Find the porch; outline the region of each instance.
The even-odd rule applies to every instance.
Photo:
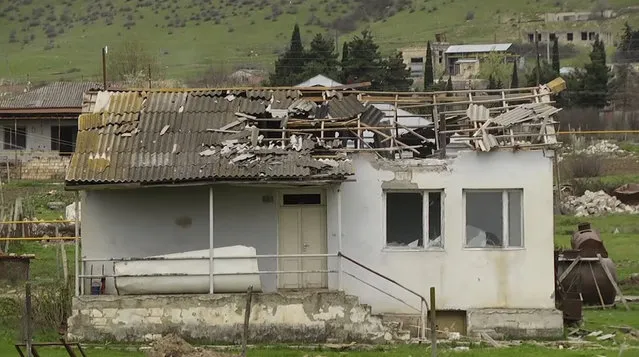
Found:
[[[83,240],[79,257],[76,296],[94,294],[118,295],[118,278],[127,283],[154,284],[183,284],[186,279],[194,283],[183,291],[162,289],[154,291],[152,286],[145,287],[145,292],[130,289],[122,294],[190,293],[243,292],[256,281],[245,277],[257,277],[260,286],[252,286],[256,291],[273,292],[280,290],[303,289],[338,290],[340,286],[339,262],[337,256],[341,244],[340,195],[338,183],[303,187],[262,185],[232,185],[161,187],[157,188],[85,191],[83,198]],[[232,246],[248,247],[225,254]],[[237,284],[237,280],[254,281],[241,286]],[[122,274],[132,269],[136,270],[134,274]],[[209,285],[202,291],[202,283]],[[98,283],[102,289],[96,290]]]

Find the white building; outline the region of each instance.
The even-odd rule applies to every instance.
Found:
[[[381,126],[387,115],[371,103],[384,103],[382,95],[353,92],[290,91],[179,90],[138,92],[99,92],[85,107],[75,153],[65,180],[67,189],[82,191],[82,284],[78,285],[69,324],[71,339],[136,341],[175,330],[188,338],[209,341],[237,341],[248,284],[257,292],[251,316],[251,342],[272,342],[344,340],[381,341],[408,336],[384,323],[377,317],[409,319],[419,327],[431,286],[437,293],[438,326],[467,334],[490,331],[513,336],[559,336],[563,333],[562,318],[554,302],[552,160],[551,146],[518,144],[512,149],[502,142],[492,151],[470,150],[449,154],[441,144],[439,158],[384,158],[377,153],[414,150],[393,133],[371,129],[379,136],[373,145],[357,139],[351,150],[313,128],[356,131]],[[288,140],[281,146],[282,132],[268,131],[269,110],[288,110],[286,120],[276,120]],[[186,252],[190,259],[163,258],[157,256]],[[109,125],[107,118],[113,115],[129,118]],[[210,252],[215,253],[212,276],[209,270]],[[416,117],[416,126],[432,125],[428,122]],[[425,101],[408,94],[402,100]],[[252,248],[227,248],[239,245]]]

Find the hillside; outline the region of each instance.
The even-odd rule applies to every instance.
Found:
[[[322,32],[338,35],[340,43],[362,28],[370,27],[383,51],[424,43],[436,33],[445,32],[449,42],[467,43],[517,40],[521,22],[534,18],[534,13],[583,10],[589,11],[603,5],[617,9],[636,4],[635,0],[411,0],[103,0],[0,0],[0,78],[36,81],[58,79],[100,79],[101,47],[107,45],[112,50],[125,38],[135,38],[142,41],[156,54],[168,77],[190,78],[212,66],[228,70],[243,65],[259,65],[269,68],[279,51],[287,44],[293,24],[301,24],[303,41],[310,41],[311,33]],[[610,22],[616,30],[628,17],[624,16]],[[631,14],[630,19],[637,20],[636,14]]]

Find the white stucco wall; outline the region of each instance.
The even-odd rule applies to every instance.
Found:
[[[436,288],[438,309],[506,308],[554,308],[553,291],[553,221],[552,160],[541,151],[531,152],[504,152],[484,153],[466,152],[449,162],[447,171],[438,166],[418,167],[405,164],[392,168],[380,166],[374,156],[361,154],[354,160],[356,182],[347,182],[342,185],[342,251],[347,255],[427,297],[431,286]],[[445,238],[443,250],[385,250],[385,212],[382,185],[397,179],[420,189],[444,190],[444,214],[443,227]],[[463,189],[523,189],[524,249],[464,249],[465,230],[464,220]],[[359,296],[363,302],[371,305],[376,312],[416,313],[411,308],[344,274],[343,286],[347,293]],[[343,263],[344,270],[419,308],[419,300],[401,289],[348,263]],[[334,215],[335,205],[335,198],[329,200],[329,216]]]
[[[381,164],[373,155],[360,154],[354,157],[355,181],[341,184],[342,251],[347,255],[427,297],[431,286],[437,289],[437,309],[523,308],[554,308],[553,291],[553,227],[552,160],[539,152],[463,153],[448,162],[446,168],[439,165],[416,166],[407,161]],[[150,256],[208,248],[208,187],[184,187],[180,188],[151,188],[131,190],[88,191],[83,197],[83,254],[89,258]],[[258,254],[276,254],[278,225],[277,188],[250,187],[214,186],[215,219],[215,247],[241,244],[255,247]],[[398,183],[420,189],[444,190],[443,213],[444,248],[437,250],[385,250],[385,211],[383,187]],[[465,212],[462,189],[523,189],[524,248],[498,249],[464,249],[465,231]],[[347,293],[357,296],[377,312],[415,313],[412,309],[344,273],[342,286]],[[419,308],[419,300],[401,289],[345,261],[343,270]],[[327,225],[328,253],[338,251],[338,187],[329,187],[327,191]],[[273,291],[277,285],[275,275],[262,275],[264,291]],[[260,259],[260,270],[277,270],[276,259]],[[329,274],[329,288],[338,288],[338,274]],[[328,258],[329,269],[337,269],[336,260]],[[178,225],[190,217],[190,225]],[[274,199],[264,203],[263,196],[270,196]],[[94,269],[95,274],[101,272],[99,263]]]
[[[132,190],[87,191],[83,197],[82,212],[83,255],[90,259],[138,257],[205,249],[209,247],[209,195],[207,187],[182,187],[178,188],[151,188]],[[216,186],[214,190],[214,246],[219,247],[234,245],[247,245],[255,247],[258,255],[277,253],[277,214],[275,200],[266,203],[261,200],[263,196],[274,196],[275,190],[264,188]],[[275,275],[262,275],[262,282],[264,291],[275,290]],[[259,259],[259,270],[276,270],[276,259]],[[95,274],[101,273],[101,263],[93,263]],[[113,292],[113,285],[109,279],[106,292]],[[106,273],[112,273],[112,264],[105,264]],[[90,264],[86,263],[86,274],[90,273]],[[89,286],[85,285],[85,291],[89,294]]]

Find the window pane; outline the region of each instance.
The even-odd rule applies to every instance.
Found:
[[[398,246],[419,247],[423,247],[423,227],[422,223],[423,211],[422,193],[408,193],[388,192],[386,196],[386,238],[388,246]]]
[[[509,240],[508,245],[511,247],[522,247],[522,238],[523,234],[522,225],[522,191],[509,191],[508,194],[509,236]]]
[[[428,192],[428,201],[429,206],[428,217],[428,235],[429,241],[428,246],[433,247],[443,247],[441,235],[442,196],[441,192]]]
[[[467,191],[465,195],[466,199],[466,243],[468,247],[501,247],[503,239],[503,221],[502,192],[471,191]]]
[[[321,204],[321,194],[285,194],[283,197],[283,205],[317,205]]]

